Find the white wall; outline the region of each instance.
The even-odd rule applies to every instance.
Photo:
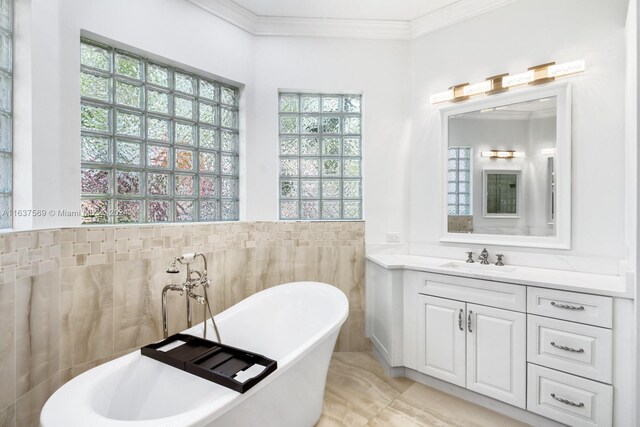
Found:
[[[316,91],[334,93],[357,91],[363,93],[364,217],[367,222],[366,237],[368,242],[382,242],[387,231],[407,232],[404,217],[406,210],[408,139],[409,117],[407,100],[408,92],[408,47],[407,42],[304,38],[264,37],[256,39],[256,112],[255,121],[257,138],[246,162],[256,175],[249,184],[249,220],[274,219],[278,218],[278,110],[277,95],[279,89]]]
[[[15,204],[15,208],[78,211],[80,201],[80,161],[79,84],[80,72],[79,55],[81,30],[118,43],[123,47],[131,47],[158,57],[171,59],[173,63],[200,70],[245,86],[241,108],[246,116],[253,117],[253,51],[254,37],[182,0],[18,0],[16,41],[20,56],[16,60],[16,102],[15,123],[16,129]],[[47,216],[43,218],[26,219],[15,224],[16,228],[42,228],[80,225],[80,217]],[[252,128],[240,128],[247,141],[253,141]],[[241,117],[241,121],[247,123],[246,117]]]
[[[489,76],[505,72],[516,73],[524,71],[530,66],[551,61],[563,62],[583,58],[587,61],[587,73],[569,78],[573,86],[573,235],[571,251],[543,251],[566,256],[597,257],[612,266],[625,259],[624,128],[624,19],[626,8],[626,0],[599,1],[567,0],[560,2],[552,0],[522,0],[428,35],[411,42],[412,108],[410,222],[413,252],[463,254],[462,245],[445,245],[438,243],[443,231],[441,143],[438,107],[429,104],[429,95],[461,82],[478,82]],[[517,258],[516,252],[537,252],[527,249],[504,251],[512,260]]]

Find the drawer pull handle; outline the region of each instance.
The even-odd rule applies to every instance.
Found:
[[[551,397],[556,400],[560,402],[571,406],[578,407],[584,407],[584,403],[580,402],[581,403],[577,403],[561,398],[557,397],[554,393],[551,393]]]
[[[461,308],[459,311],[458,322],[458,324],[460,331],[464,331],[463,324],[463,311]]]
[[[470,333],[472,333],[472,313],[474,312],[470,311],[469,312],[467,322],[467,328]]]
[[[583,310],[586,308],[583,306],[575,306],[557,303],[553,301],[551,303],[552,306],[559,308],[567,309],[572,310]]]
[[[576,349],[570,347],[559,345],[558,346],[555,342],[551,342],[550,345],[561,350],[578,353],[584,353],[584,348]]]

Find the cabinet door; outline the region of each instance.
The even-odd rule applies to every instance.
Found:
[[[418,371],[460,386],[465,387],[465,303],[431,296],[418,295]]]
[[[526,314],[471,304],[467,304],[467,374],[466,383],[468,389],[521,408],[525,408],[526,402]]]

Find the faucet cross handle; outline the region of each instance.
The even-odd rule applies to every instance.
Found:
[[[469,252],[466,252],[468,256],[466,263],[474,263],[475,261],[473,259],[473,252],[471,251],[467,251]]]
[[[497,266],[504,266],[503,259],[504,254],[496,254],[497,260],[498,261],[494,264]]]

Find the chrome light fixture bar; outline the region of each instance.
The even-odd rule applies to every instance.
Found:
[[[556,78],[578,73],[584,72],[586,69],[585,61],[583,59],[560,64],[556,64],[552,62],[531,67],[525,72],[511,75],[507,74],[502,74],[490,77],[482,82],[471,84],[466,83],[453,86],[446,91],[433,94],[430,97],[430,103],[435,104],[446,102],[458,102],[466,100],[470,97],[483,94],[490,95],[506,91],[511,87],[528,84],[533,85],[549,83]]]

